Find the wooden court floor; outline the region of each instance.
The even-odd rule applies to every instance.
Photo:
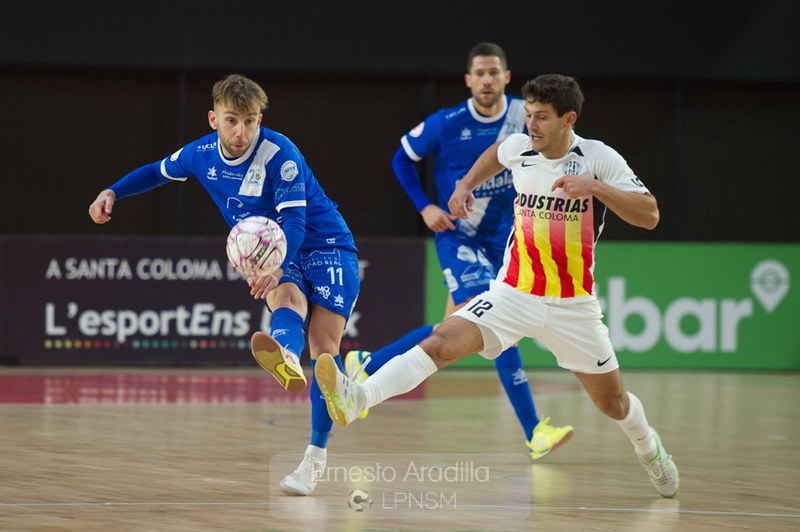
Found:
[[[440,371],[417,392],[425,399],[392,400],[372,410],[367,418],[345,428],[335,428],[329,444],[328,473],[311,497],[288,497],[279,492],[277,482],[297,465],[308,440],[309,408],[307,397],[290,397],[259,369],[198,369],[42,368],[0,367],[0,531],[29,531],[494,530],[591,531],[800,530],[800,375],[734,372],[626,371],[625,385],[641,398],[651,424],[657,428],[680,469],[681,485],[677,499],[663,499],[653,490],[630,445],[616,425],[597,411],[571,374],[563,370],[528,371],[540,417],[551,416],[551,424],[573,424],[576,433],[570,442],[532,466],[525,452],[522,433],[492,370],[451,370]],[[373,505],[359,512],[347,503],[356,488],[368,494]]]

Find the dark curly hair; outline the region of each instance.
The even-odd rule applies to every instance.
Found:
[[[551,103],[559,116],[563,116],[566,112],[573,111],[579,116],[585,99],[576,78],[557,74],[545,74],[538,76],[534,79],[527,82],[522,89],[523,98],[536,102]]]

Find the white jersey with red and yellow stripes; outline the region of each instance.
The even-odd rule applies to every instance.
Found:
[[[498,148],[498,161],[511,170],[517,195],[514,205],[514,228],[506,248],[504,262],[497,279],[523,292],[556,300],[568,298],[595,297],[593,270],[594,266],[594,246],[602,230],[606,206],[593,197],[567,198],[562,189],[551,190],[554,182],[563,175],[572,174],[602,181],[623,191],[649,193],[647,189],[636,176],[619,153],[600,141],[584,139],[573,133],[574,139],[566,155],[558,159],[549,159],[532,150],[530,138],[522,133],[509,136]]]

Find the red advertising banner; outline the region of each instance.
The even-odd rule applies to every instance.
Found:
[[[226,262],[223,237],[125,237],[103,238],[60,236],[4,236],[0,238],[0,359],[8,363],[31,364],[174,365],[240,365],[252,363],[248,339],[255,330],[269,330],[271,315],[262,302],[253,300],[245,280]],[[352,349],[374,350],[424,322],[424,243],[422,239],[379,239],[357,238],[362,285],[359,298],[342,340],[342,353]]]

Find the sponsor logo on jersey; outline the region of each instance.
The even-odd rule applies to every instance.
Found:
[[[227,198],[226,203],[227,208],[230,209],[234,207],[239,209],[243,207],[244,206],[243,202],[236,197],[231,196]]]
[[[512,120],[504,124],[500,132],[497,137],[497,141],[501,141],[505,139],[512,134],[522,132],[522,128],[518,122]]]
[[[498,128],[494,126],[489,127],[478,127],[474,135],[477,137],[488,136],[492,136],[496,138],[498,134]]]
[[[243,177],[242,173],[238,172],[233,172],[223,169],[221,174],[223,179],[241,180],[244,178]]]
[[[451,120],[466,112],[468,112],[468,107],[466,106],[462,106],[451,112],[447,114],[446,113],[445,119],[447,120]]]
[[[464,128],[461,132],[460,140],[464,141],[465,140],[470,140],[472,137],[472,133],[470,129],[468,128]]]
[[[494,176],[483,183],[472,192],[476,198],[497,195],[507,191],[513,188],[513,174],[507,169],[500,173]]]
[[[515,203],[517,208],[526,208],[558,212],[573,213],[582,213],[587,211],[589,207],[589,198],[584,198],[572,199],[542,195],[518,193]]]
[[[408,134],[410,136],[415,138],[420,136],[422,133],[424,129],[424,122],[421,122],[411,130]]]
[[[297,177],[298,173],[298,168],[296,162],[291,160],[287,160],[281,167],[280,174],[281,172],[281,179],[285,181],[293,181]]]
[[[208,171],[206,175],[206,178],[210,180],[218,180],[216,168],[213,166],[209,168],[208,167]]]
[[[170,160],[174,162],[175,161],[178,159],[183,149],[184,148],[182,148],[178,150],[170,156]]]
[[[217,144],[216,140],[215,142],[207,144],[199,145],[196,148],[197,151],[207,151],[216,149],[217,145]]]
[[[248,172],[246,179],[248,184],[258,184],[262,179],[264,174],[262,173],[261,169],[257,168],[250,168]]]

